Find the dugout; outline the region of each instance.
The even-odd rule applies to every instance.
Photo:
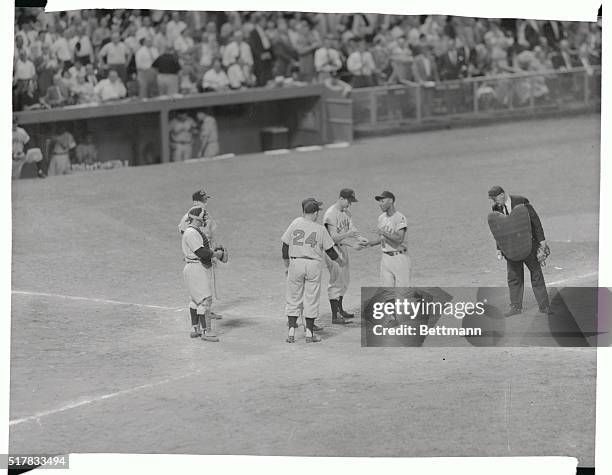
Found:
[[[147,100],[131,99],[94,106],[76,106],[45,110],[29,110],[15,113],[20,123],[32,137],[32,142],[43,149],[46,141],[63,125],[72,133],[77,141],[87,133],[92,133],[100,161],[115,160],[128,161],[131,166],[170,162],[169,123],[178,110],[185,111],[194,118],[198,111],[205,110],[216,118],[218,124],[220,153],[246,154],[262,151],[261,130],[270,127],[286,127],[288,147],[320,145],[337,140],[350,140],[352,134],[334,132],[338,129],[330,127],[326,99],[327,92],[323,85],[309,85],[274,88],[258,88],[222,93],[207,93],[169,98],[156,98]]]

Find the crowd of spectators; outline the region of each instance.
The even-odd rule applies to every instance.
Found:
[[[83,10],[49,13],[40,8],[17,8],[15,17],[14,74],[13,98],[15,110],[99,103],[135,96],[143,99],[162,96],[319,82],[348,91],[352,87],[364,87],[385,84],[430,84],[453,79],[555,69],[591,68],[601,62],[601,23],[453,17],[440,15],[408,16],[373,14],[325,14],[290,12],[209,12],[146,10]]]

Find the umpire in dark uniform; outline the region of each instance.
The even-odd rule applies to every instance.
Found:
[[[539,216],[527,198],[517,195],[508,195],[501,186],[493,186],[488,192],[488,196],[494,203],[491,210],[508,215],[517,205],[525,205],[528,211],[531,223],[532,235],[532,250],[528,257],[521,261],[513,261],[506,258],[507,264],[507,278],[510,296],[510,308],[505,315],[510,316],[522,313],[522,305],[524,289],[524,269],[522,265],[526,265],[530,272],[533,291],[541,313],[550,314],[549,299],[540,262],[537,257],[537,252],[540,246],[546,246],[545,234]],[[503,258],[498,246],[498,259]]]

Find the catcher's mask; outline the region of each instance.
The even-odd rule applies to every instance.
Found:
[[[192,220],[195,219],[199,220],[203,222],[206,222],[207,217],[207,213],[205,209],[201,207],[194,207],[189,210],[188,215]]]

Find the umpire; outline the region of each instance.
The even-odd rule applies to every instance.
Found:
[[[523,261],[513,261],[506,258],[507,264],[507,276],[510,298],[510,309],[505,313],[506,317],[522,313],[522,306],[524,290],[524,269],[522,265],[526,265],[530,272],[533,291],[539,307],[539,311],[544,314],[550,314],[549,299],[540,262],[538,258],[538,251],[540,247],[547,248],[544,232],[539,216],[527,198],[517,195],[508,195],[501,186],[493,186],[488,192],[488,196],[493,202],[492,210],[508,215],[518,205],[525,205],[528,211],[531,223],[532,235],[532,251]],[[498,259],[502,259],[502,253],[498,248],[497,255]]]

